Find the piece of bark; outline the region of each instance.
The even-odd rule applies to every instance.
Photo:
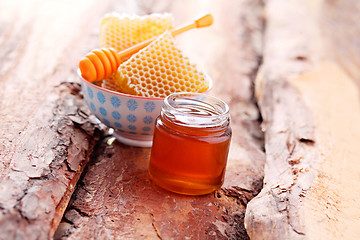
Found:
[[[77,60],[83,53],[85,44],[78,29],[87,29],[88,24],[96,21],[97,11],[103,9],[106,5],[100,7],[91,2],[85,4],[80,1],[69,2],[29,1],[1,1],[0,32],[1,47],[0,52],[0,162],[0,239],[47,239],[52,237],[61,219],[80,176],[98,138],[102,135],[99,122],[93,120],[81,97],[79,84],[75,82]],[[82,19],[83,14],[93,14],[94,19]]]
[[[271,0],[266,2],[266,29],[264,39],[264,60],[256,82],[257,96],[263,119],[263,127],[265,131],[265,142],[266,158],[264,182],[264,188],[247,206],[245,221],[246,229],[251,239],[358,239],[360,226],[360,189],[359,184],[360,168],[358,162],[360,152],[357,144],[360,139],[360,129],[358,122],[360,118],[359,89],[351,77],[358,76],[359,70],[352,67],[357,64],[360,56],[359,47],[352,43],[357,40],[344,32],[359,32],[359,25],[350,25],[346,23],[360,21],[360,10],[358,1],[349,1],[345,4],[335,1],[287,1]],[[337,33],[336,28],[342,29]]]
[[[151,1],[151,5],[143,2],[137,6],[137,14],[166,11],[174,14],[175,25],[180,25],[190,21],[201,13],[208,11],[214,15],[214,25],[208,28],[193,30],[176,38],[179,47],[195,63],[214,79],[214,87],[211,94],[219,97],[229,103],[231,110],[233,135],[225,180],[222,190],[203,196],[184,196],[170,193],[152,184],[147,173],[150,149],[129,147],[121,144],[111,138],[106,138],[97,150],[82,179],[56,235],[60,239],[248,239],[243,222],[246,204],[261,190],[263,165],[265,158],[263,150],[262,134],[258,124],[259,114],[253,96],[253,82],[261,57],[261,38],[263,23],[261,1],[227,1],[195,2],[194,1],[173,1],[166,4],[162,1]],[[115,5],[113,11],[125,12],[133,10]]]

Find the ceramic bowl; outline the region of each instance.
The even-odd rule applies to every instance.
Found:
[[[163,104],[164,98],[155,98],[136,96],[120,93],[103,88],[87,81],[81,77],[80,72],[78,71],[81,81],[83,93],[85,101],[95,116],[103,123],[107,126],[114,129],[114,136],[121,142],[128,145],[140,147],[151,147],[155,123],[156,119],[159,115]],[[212,81],[207,75],[207,78],[210,84],[209,89],[205,92],[209,92],[212,86]]]

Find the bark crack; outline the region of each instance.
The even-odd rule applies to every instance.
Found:
[[[153,214],[154,213],[150,213],[150,214],[152,221],[152,226],[158,238],[158,239],[162,239],[162,238],[159,231],[155,225],[155,218]]]

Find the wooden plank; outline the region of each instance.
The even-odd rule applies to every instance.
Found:
[[[245,225],[251,239],[358,239],[360,223],[359,179],[360,168],[358,163],[359,149],[357,145],[360,139],[360,129],[358,122],[360,118],[359,97],[359,89],[355,84],[360,71],[353,66],[358,66],[360,54],[357,35],[360,30],[359,25],[348,23],[360,21],[360,9],[358,1],[347,1],[343,4],[332,1],[287,1],[269,0],[266,5],[266,30],[264,38],[264,60],[257,82],[257,96],[262,115],[265,135],[266,162],[265,166],[264,187],[258,196],[249,203],[246,210]]]
[[[0,156],[1,163],[0,168],[0,239],[44,239],[51,238],[61,219],[76,184],[88,160],[96,141],[101,135],[99,124],[90,114],[79,94],[80,88],[74,79],[77,60],[83,53],[89,43],[89,39],[84,39],[80,29],[93,31],[91,25],[95,24],[99,15],[106,11],[107,3],[99,6],[95,1],[73,1],[69,2],[57,1],[9,1],[0,1],[0,41],[1,45],[0,52]],[[94,18],[83,18],[88,15]]]
[[[63,239],[155,239],[159,238],[170,239],[248,239],[243,223],[245,208],[248,201],[254,197],[261,188],[264,159],[262,148],[262,134],[259,130],[258,120],[259,116],[253,97],[253,82],[261,57],[262,8],[261,1],[188,1],[162,1],[140,2],[131,6],[125,7],[119,3],[113,5],[113,10],[120,12],[133,12],[140,14],[155,12],[171,12],[175,18],[175,25],[180,25],[205,12],[211,12],[215,19],[214,25],[208,29],[194,30],[176,38],[179,46],[189,58],[203,68],[214,80],[214,88],[211,94],[220,97],[230,104],[232,119],[233,136],[224,187],[213,194],[196,197],[181,196],[167,192],[151,184],[147,174],[147,169],[150,149],[127,147],[110,138],[105,138],[97,150],[78,188],[55,237]],[[84,36],[95,38],[84,31]]]

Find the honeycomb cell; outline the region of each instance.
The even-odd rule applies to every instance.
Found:
[[[114,74],[112,78],[121,89],[129,91],[125,93],[148,97],[165,97],[171,93],[183,91],[192,92],[204,92],[208,87],[208,82],[204,74],[196,69],[195,65],[192,65],[188,59],[175,46],[174,40],[170,33],[166,32],[149,45],[138,52],[121,64],[118,70],[118,74]]]
[[[121,51],[132,46],[136,44],[164,33],[167,29],[168,30],[172,29],[173,25],[173,17],[170,13],[165,13],[159,14],[159,13],[142,16],[124,14],[114,13],[107,14],[101,19],[99,36],[100,40],[100,47],[113,48],[118,51]]]

